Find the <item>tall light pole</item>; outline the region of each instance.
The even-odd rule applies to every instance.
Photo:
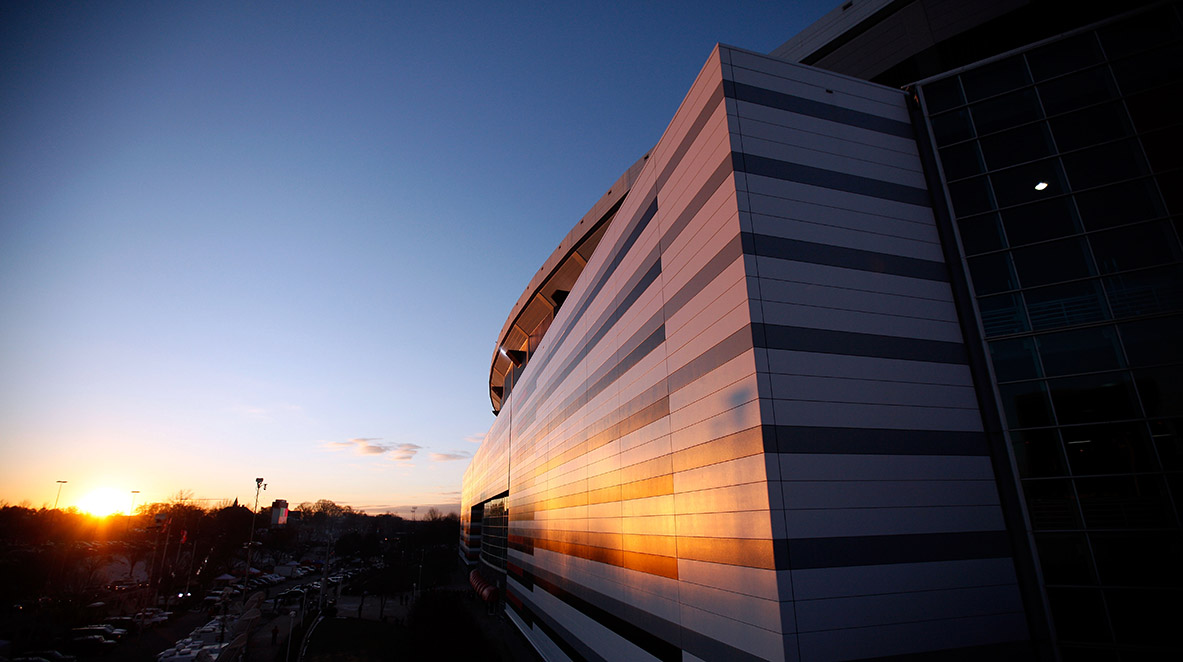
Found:
[[[291,643],[294,626],[294,619],[296,615],[296,611],[289,611],[289,635],[287,643],[287,651],[285,659],[286,661],[290,661],[291,657]]]
[[[65,480],[57,480],[56,482],[58,485],[57,496],[55,500],[54,510],[57,510],[63,485],[69,482]]]
[[[247,584],[250,578],[251,560],[251,554],[253,546],[253,538],[255,527],[256,514],[258,509],[259,494],[261,489],[265,489],[264,478],[260,477],[256,479],[256,493],[254,511],[252,510],[250,536],[247,547],[246,560],[246,568],[244,573],[243,588],[243,603],[245,608],[248,587]]]

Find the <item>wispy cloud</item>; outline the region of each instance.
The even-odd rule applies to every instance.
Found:
[[[403,443],[392,446],[390,450],[393,460],[403,462],[411,460],[422,447],[416,444],[410,443]]]
[[[456,451],[458,452],[445,453],[431,452],[429,458],[435,462],[443,462],[467,459],[471,457],[472,453],[469,451]]]
[[[464,437],[464,441],[469,443],[478,444],[482,443],[485,437],[485,433],[480,433],[478,434],[474,434]]]
[[[390,444],[377,443],[382,438],[353,438],[345,441],[331,441],[323,443],[321,447],[331,451],[350,450],[359,455],[379,455],[388,454],[391,459],[401,462],[409,462],[422,447],[412,443]]]

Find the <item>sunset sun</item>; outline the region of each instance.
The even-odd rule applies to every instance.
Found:
[[[127,497],[119,491],[109,488],[98,488],[85,496],[79,503],[79,509],[93,516],[100,517],[123,512]]]

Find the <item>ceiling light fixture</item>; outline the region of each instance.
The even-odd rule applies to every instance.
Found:
[[[1049,184],[1043,181],[1041,181],[1036,184],[1034,188],[1038,191],[1042,191],[1048,188]]]

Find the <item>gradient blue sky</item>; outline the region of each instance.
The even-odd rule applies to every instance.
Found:
[[[52,505],[60,479],[64,508],[102,487],[144,503],[188,489],[202,499],[253,499],[254,477],[268,479],[263,501],[326,498],[372,512],[457,502],[466,460],[493,420],[487,393],[489,359],[504,319],[534,272],[571,227],[628,166],[656,142],[716,41],[766,53],[838,4],[829,2],[509,3],[5,2],[0,22],[0,501]]]

